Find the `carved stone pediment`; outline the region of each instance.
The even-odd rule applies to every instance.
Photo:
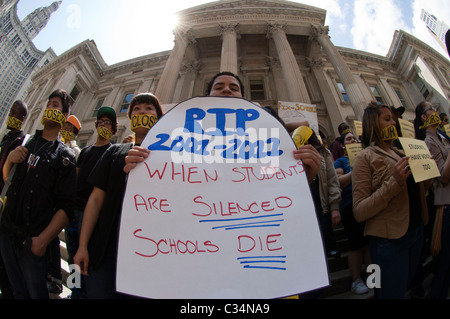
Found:
[[[326,10],[298,3],[288,1],[276,0],[226,0],[222,1],[217,1],[195,7],[178,12],[180,21],[191,24],[197,24],[210,23],[214,21],[222,21],[231,18],[242,18],[258,20],[276,19],[277,15],[289,20],[310,20],[315,23],[323,24],[326,16]]]
[[[179,12],[180,15],[189,14],[194,14],[211,13],[211,11],[236,10],[248,9],[259,10],[270,10],[277,9],[292,10],[315,11],[318,13],[324,13],[325,10],[304,4],[287,1],[273,0],[225,0],[223,1],[217,1],[198,6],[184,10]]]

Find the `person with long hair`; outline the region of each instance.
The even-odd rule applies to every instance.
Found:
[[[408,164],[409,157],[393,146],[393,142],[397,137],[393,113],[389,106],[372,102],[364,109],[363,122],[363,133],[362,138],[363,150],[356,156],[353,167],[352,183],[353,187],[353,213],[357,222],[366,222],[365,235],[368,236],[371,262],[378,265],[381,272],[380,277],[380,285],[375,287],[375,297],[380,298],[405,298],[406,292],[419,262],[423,245],[423,227],[428,221],[428,214],[425,196],[425,183],[415,183]]]
[[[437,108],[429,102],[425,101],[417,105],[415,111],[416,116],[414,122],[415,129],[417,138],[424,140],[439,169],[441,176],[434,179],[432,189],[434,197],[434,205],[436,209],[436,214],[442,213],[443,221],[442,226],[441,249],[440,253],[436,256],[436,268],[433,280],[430,294],[430,298],[446,299],[449,293],[450,281],[450,181],[450,143],[439,129],[439,125],[441,124],[441,120],[437,112]]]

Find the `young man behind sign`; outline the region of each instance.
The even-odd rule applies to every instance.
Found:
[[[126,188],[127,177],[123,169],[125,165],[125,158],[133,145],[132,143],[113,145],[104,153],[90,175],[88,180],[94,187],[85,207],[78,249],[74,259],[75,264],[80,267],[81,274],[85,276],[87,296],[90,299],[107,299],[122,298],[123,296],[116,292],[115,282],[118,236],[118,231],[122,209],[122,203]],[[142,93],[137,95],[131,100],[128,112],[131,123],[131,129],[135,134],[135,142],[140,146],[151,126],[138,126],[134,127],[133,123],[150,123],[151,121],[134,120],[135,118],[142,119],[146,117],[155,117],[159,119],[163,114],[159,100],[152,93]]]

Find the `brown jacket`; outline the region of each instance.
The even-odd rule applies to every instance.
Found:
[[[320,190],[321,205],[323,210],[323,214],[328,214],[335,210],[339,211],[339,204],[341,200],[341,190],[338,177],[335,170],[333,162],[328,151],[323,151],[319,153],[323,156],[322,157],[321,165],[318,173],[320,186],[319,190]]]
[[[380,147],[373,145],[362,150],[355,159],[352,171],[353,201],[353,211],[355,219],[359,222],[366,221],[365,234],[391,239],[396,239],[401,237],[407,232],[409,224],[409,203],[408,190],[406,184],[402,186],[399,185],[393,175],[394,167],[398,160]],[[425,225],[428,223],[428,214],[425,196],[425,187],[424,183],[420,183],[420,187],[422,210],[422,219]],[[399,156],[404,157],[403,153],[397,149],[393,149]]]

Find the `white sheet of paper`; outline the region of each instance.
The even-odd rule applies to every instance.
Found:
[[[326,260],[313,202],[302,163],[293,158],[294,143],[288,133],[268,112],[242,98],[200,97],[184,101],[168,112],[149,132],[142,145],[152,150],[149,158],[130,172],[123,206],[120,229],[117,269],[117,290],[124,293],[151,298],[276,298],[296,294],[329,285]],[[244,155],[247,150],[250,158],[222,158],[224,144],[231,154]],[[185,149],[197,150],[200,154],[193,155]],[[265,156],[269,152],[277,156]],[[260,158],[256,158],[258,147]]]

